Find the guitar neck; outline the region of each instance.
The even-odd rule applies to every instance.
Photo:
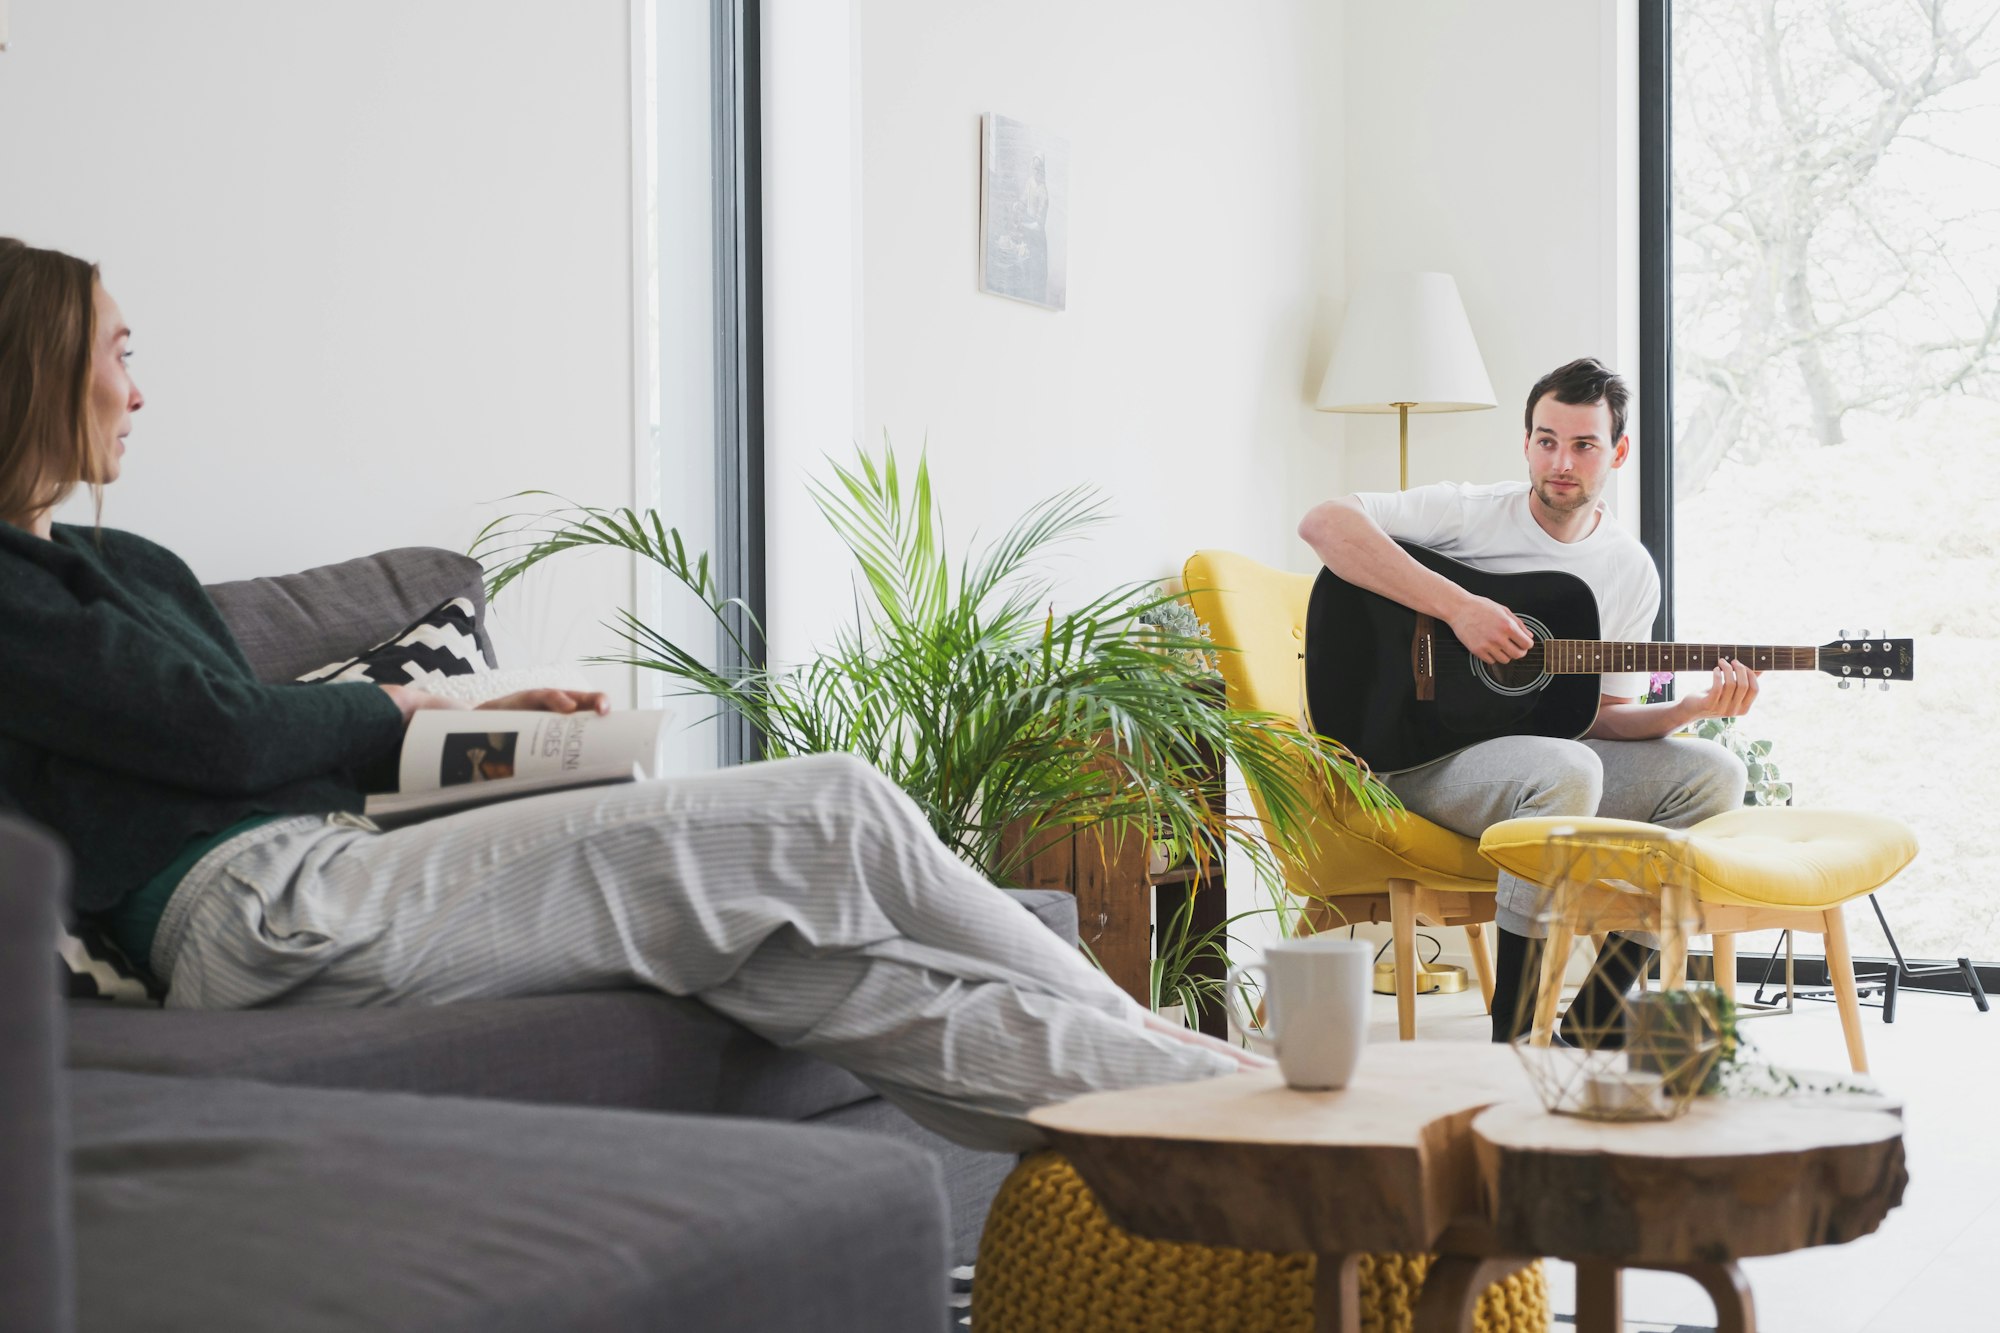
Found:
[[[1712,671],[1723,659],[1741,662],[1758,671],[1817,670],[1819,653],[1818,647],[1732,644],[1690,644],[1551,639],[1542,642],[1544,669],[1552,674],[1645,673]]]

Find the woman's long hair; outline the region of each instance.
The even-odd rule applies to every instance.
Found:
[[[95,290],[99,272],[94,264],[56,251],[35,248],[13,239],[0,237],[0,519],[21,527],[68,496],[78,483],[89,483],[101,506],[101,449],[90,411],[92,356],[96,333]]]

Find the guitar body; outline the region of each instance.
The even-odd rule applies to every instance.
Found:
[[[1596,720],[1601,678],[1594,674],[1542,674],[1538,668],[1489,668],[1472,657],[1443,621],[1429,622],[1434,659],[1433,698],[1420,698],[1412,646],[1420,630],[1418,613],[1322,570],[1311,593],[1305,631],[1305,695],[1310,723],[1317,732],[1338,740],[1382,774],[1421,766],[1485,741],[1515,735],[1580,738]],[[1397,543],[1418,562],[1469,591],[1507,607],[1526,623],[1536,639],[1599,639],[1600,624],[1595,596],[1583,579],[1559,570],[1502,574],[1482,571],[1414,544]]]

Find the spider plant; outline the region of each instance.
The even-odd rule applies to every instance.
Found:
[[[1052,605],[1053,582],[1041,569],[1057,549],[1082,539],[1106,520],[1104,501],[1082,487],[1037,502],[996,540],[952,561],[925,459],[908,475],[886,443],[879,457],[859,448],[852,464],[831,463],[833,479],[810,483],[812,499],[857,562],[856,617],[812,660],[788,666],[757,660],[741,630],[756,623],[747,606],[719,592],[706,556],[693,556],[657,512],[580,506],[565,501],[541,514],[507,514],[484,529],[471,549],[488,567],[487,593],[494,598],[542,561],[575,548],[616,547],[653,561],[706,607],[753,665],[719,671],[627,610],[616,625],[630,651],[594,660],[658,669],[674,682],[669,693],[705,697],[757,727],[771,758],[843,750],[866,757],[912,797],[942,841],[992,880],[1013,883],[1031,856],[1081,832],[1160,839],[1204,871],[1228,844],[1241,847],[1260,877],[1276,874],[1276,859],[1250,816],[1230,817],[1213,793],[1211,756],[1226,761],[1270,796],[1271,831],[1282,844],[1310,843],[1304,783],[1339,783],[1378,816],[1399,808],[1393,795],[1337,743],[1305,735],[1283,716],[1226,707],[1200,655],[1212,645],[1140,621],[1174,599],[1149,583],[1124,584],[1062,612]]]

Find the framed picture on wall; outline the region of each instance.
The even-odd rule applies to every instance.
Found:
[[[1064,134],[1032,128],[1009,117],[987,112],[982,118],[982,150],[979,288],[983,291],[1059,311],[1066,307],[1068,184],[1068,140]]]

